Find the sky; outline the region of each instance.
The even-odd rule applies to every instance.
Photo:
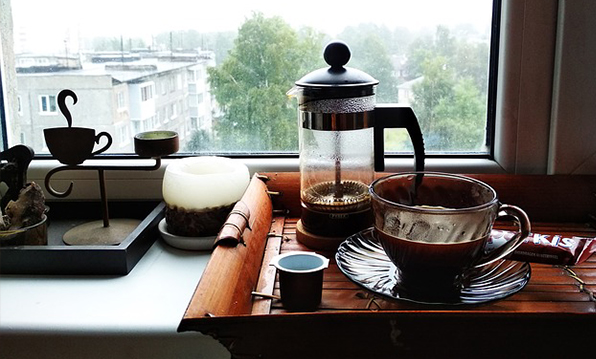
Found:
[[[250,17],[252,11],[261,11],[267,16],[279,15],[294,27],[311,26],[332,36],[342,31],[345,26],[369,22],[391,26],[404,26],[416,29],[423,27],[434,27],[438,24],[451,25],[470,23],[483,30],[490,21],[491,0],[373,0],[361,1],[301,0],[294,3],[276,0],[243,0],[239,1],[219,0],[204,1],[168,0],[160,7],[157,1],[137,0],[103,0],[94,4],[90,1],[72,0],[12,0],[14,29],[29,34],[34,26],[42,26],[45,39],[36,38],[39,44],[61,41],[75,32],[80,36],[90,36],[105,35],[110,36],[141,37],[166,31],[194,29],[200,32],[225,31],[235,31],[246,18]]]

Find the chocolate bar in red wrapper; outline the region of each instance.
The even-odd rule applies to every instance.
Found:
[[[596,250],[596,238],[588,238],[565,234],[545,234],[531,233],[523,242],[508,258],[512,260],[537,263],[564,265],[574,265],[582,263],[590,257]],[[507,241],[511,240],[517,232],[493,229],[491,233],[491,237],[486,247],[487,251],[498,247]]]

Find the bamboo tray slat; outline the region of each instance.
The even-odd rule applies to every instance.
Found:
[[[268,223],[259,222],[267,227],[244,232],[246,247],[217,247],[179,326],[179,331],[199,331],[214,336],[228,348],[234,357],[290,358],[309,357],[481,357],[567,357],[584,353],[587,347],[579,345],[563,347],[548,339],[573,335],[573,342],[591,342],[596,334],[596,255],[573,267],[532,263],[531,279],[523,290],[502,300],[473,306],[434,306],[398,301],[377,295],[364,289],[347,278],[336,265],[333,252],[318,252],[331,259],[330,267],[325,270],[322,301],[318,311],[309,313],[292,313],[285,310],[279,300],[249,295],[252,291],[280,295],[275,269],[268,264],[273,256],[287,251],[310,250],[296,240],[296,224],[299,217],[298,173],[268,173],[255,176],[250,184],[260,193],[259,205],[251,207],[251,213],[268,216]],[[596,213],[596,176],[544,176],[474,175],[495,187],[503,203],[516,204],[525,209],[532,220],[533,233],[561,233],[589,237],[596,237],[596,232],[588,223],[590,216]],[[498,338],[503,342],[502,346],[491,343]],[[229,254],[242,251],[242,256]],[[229,263],[236,260],[244,264]]]

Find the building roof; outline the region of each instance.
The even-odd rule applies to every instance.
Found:
[[[398,89],[410,89],[415,85],[423,81],[424,80],[424,76],[421,76],[414,79],[403,83],[397,86]]]
[[[119,83],[130,83],[143,82],[149,77],[175,70],[189,67],[210,60],[202,56],[184,56],[170,55],[166,57],[152,58],[144,58],[134,61],[107,61],[102,63],[84,62],[80,68],[73,67],[69,68],[60,68],[59,71],[50,69],[43,67],[37,67],[36,71],[21,72],[19,75],[38,74],[43,73],[47,75],[64,75],[87,76],[97,76],[106,75],[111,76],[114,82]]]

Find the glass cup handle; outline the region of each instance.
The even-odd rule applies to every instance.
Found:
[[[511,253],[520,246],[525,239],[529,236],[531,229],[530,221],[526,213],[520,208],[512,205],[500,204],[498,217],[511,216],[515,218],[519,228],[518,232],[514,235],[512,239],[508,241],[503,245],[495,249],[481,259],[479,263],[475,264],[474,267],[477,268],[492,263],[505,257]]]
[[[91,153],[93,154],[90,155],[94,156],[101,153],[105,151],[111,146],[112,142],[112,138],[110,134],[106,132],[101,132],[95,136],[95,143],[99,145],[100,139],[104,135],[107,139],[107,143],[101,148]]]

